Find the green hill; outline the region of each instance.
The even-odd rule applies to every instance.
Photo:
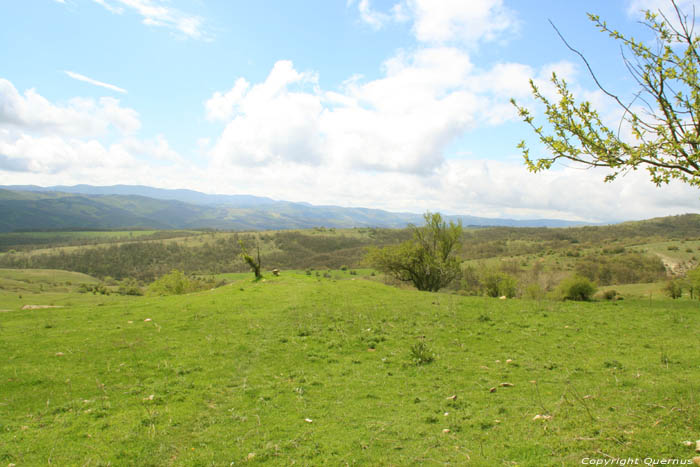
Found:
[[[86,184],[73,187],[56,187],[16,186],[0,188],[0,231],[74,229],[109,229],[143,227],[159,229],[180,229],[207,228],[237,230],[260,230],[310,228],[322,226],[340,228],[359,227],[363,226],[401,228],[410,223],[419,224],[423,222],[422,214],[396,213],[375,209],[328,206],[316,206],[306,203],[296,203],[246,195],[209,195],[188,190],[166,190],[140,186],[93,187]],[[460,219],[466,225],[551,226],[569,226],[582,224],[578,222],[545,219],[533,220],[493,219],[470,216],[447,216],[454,220]]]
[[[315,278],[283,272],[282,276],[253,284],[246,280],[215,290],[184,296],[158,298],[85,296],[93,302],[52,309],[2,311],[0,318],[0,438],[0,461],[10,465],[235,465],[243,463],[280,465],[353,464],[378,465],[442,464],[505,465],[573,465],[604,454],[612,458],[642,457],[688,459],[695,454],[681,442],[698,438],[700,411],[695,387],[700,376],[700,323],[696,301],[633,301],[585,304],[488,299],[400,290],[369,281]]]

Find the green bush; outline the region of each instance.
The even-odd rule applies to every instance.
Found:
[[[512,299],[517,293],[517,279],[508,273],[496,271],[486,271],[481,280],[484,292],[487,296],[494,297],[498,297],[505,296]]]
[[[680,282],[676,280],[668,281],[664,289],[667,295],[673,299],[677,299],[682,296],[683,288]]]
[[[187,277],[182,271],[174,270],[171,273],[164,275],[149,285],[147,291],[149,295],[177,295],[189,293],[212,288],[216,285],[214,282],[206,281],[192,277]]]
[[[573,275],[561,282],[557,289],[558,294],[562,300],[589,301],[596,291],[595,285],[588,279],[584,277],[576,275]]]
[[[138,282],[134,279],[126,279],[120,284],[117,293],[124,295],[139,296],[143,295],[143,291],[141,287]]]

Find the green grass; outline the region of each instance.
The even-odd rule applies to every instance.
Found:
[[[253,284],[247,277],[219,289],[178,297],[86,297],[94,301],[56,309],[0,313],[0,448],[0,465],[226,465],[244,463],[406,465],[411,464],[538,465],[575,465],[584,457],[690,458],[694,454],[681,441],[699,439],[700,323],[697,302],[627,300],[613,303],[565,303],[475,298],[401,290],[366,280],[337,280],[286,272]],[[431,363],[416,364],[416,351],[435,357]],[[537,415],[552,415],[551,420],[532,420]]]
[[[70,306],[80,304],[96,306],[102,306],[107,303],[122,302],[134,299],[132,297],[121,297],[117,295],[94,295],[90,293],[78,293],[82,284],[93,285],[99,283],[98,279],[85,274],[67,271],[44,269],[0,269],[0,311],[5,312],[17,310],[26,305]]]

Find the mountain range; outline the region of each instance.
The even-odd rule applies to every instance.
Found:
[[[164,189],[133,185],[95,186],[87,185],[42,187],[31,185],[0,186],[0,232],[31,230],[147,228],[162,229],[191,229],[204,228],[242,230],[286,229],[324,227],[346,228],[351,227],[384,227],[401,228],[410,223],[421,224],[423,220],[422,214],[392,212],[376,209],[312,205],[308,203],[281,201],[250,195],[231,195],[209,194],[183,189]],[[449,220],[461,220],[464,226],[567,227],[586,224],[581,222],[551,219],[520,220],[459,215],[445,217]]]

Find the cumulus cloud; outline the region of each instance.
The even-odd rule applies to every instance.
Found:
[[[132,109],[125,108],[120,105],[119,100],[109,97],[103,97],[97,100],[80,98],[71,99],[67,104],[57,105],[50,102],[33,89],[26,90],[22,95],[9,80],[0,79],[0,125],[10,126],[28,131],[37,131],[48,133],[76,136],[104,134],[112,128],[126,134],[136,132],[140,127],[139,115]]]
[[[304,90],[304,86],[315,87],[316,79],[314,74],[297,72],[290,61],[278,61],[265,81],[251,87],[245,80],[239,79],[229,92],[217,93],[205,103],[209,119],[231,119],[211,152],[216,165],[231,163],[246,165],[259,165],[282,159],[305,163],[316,163],[321,158],[319,119],[323,107],[317,92]]]
[[[407,9],[412,12],[414,18],[414,30],[416,37],[419,41],[442,43],[453,41],[459,41],[468,44],[479,41],[492,41],[505,31],[514,28],[517,24],[514,13],[505,6],[502,0],[476,0],[467,2],[460,0],[445,0],[438,2],[430,0],[406,0]]]
[[[169,145],[164,136],[159,135],[151,139],[141,139],[136,136],[141,124],[138,114],[133,109],[122,107],[118,99],[107,97],[96,99],[74,98],[63,104],[52,103],[32,88],[21,94],[9,80],[0,79],[0,171],[12,172],[14,179],[21,173],[40,175],[63,176],[67,174],[102,170],[106,175],[117,170],[141,171],[144,164],[180,163],[183,159]]]
[[[528,78],[543,71],[517,64],[500,64],[488,70],[476,70],[467,53],[455,47],[427,47],[410,52],[401,52],[383,63],[383,77],[365,82],[359,76],[346,81],[340,89],[329,91],[320,89],[315,74],[297,71],[289,61],[277,62],[264,82],[252,85],[242,77],[229,90],[215,93],[204,103],[209,120],[228,122],[210,153],[215,164],[267,165],[274,161],[292,161],[314,165],[320,162],[350,169],[417,173],[428,173],[438,168],[445,160],[445,150],[455,139],[474,128],[501,123],[515,118],[515,110],[508,101],[509,95],[528,95]],[[546,68],[565,68],[564,63]]]
[[[431,0],[402,0],[394,4],[389,12],[382,12],[372,8],[369,0],[350,1],[347,4],[356,6],[362,20],[377,30],[392,21],[402,22],[412,19],[414,36],[421,42],[437,44],[456,42],[466,45],[473,45],[481,41],[492,41],[502,36],[505,31],[512,31],[517,28],[518,23],[514,12],[505,6],[503,0],[442,0],[438,2]]]
[[[117,146],[106,148],[96,140],[82,140],[74,138],[64,138],[57,136],[33,136],[22,133],[19,137],[7,140],[0,139],[0,152],[5,158],[5,162],[23,171],[34,173],[53,174],[71,170],[77,167],[86,166],[105,169],[130,165],[134,166],[132,157]]]

